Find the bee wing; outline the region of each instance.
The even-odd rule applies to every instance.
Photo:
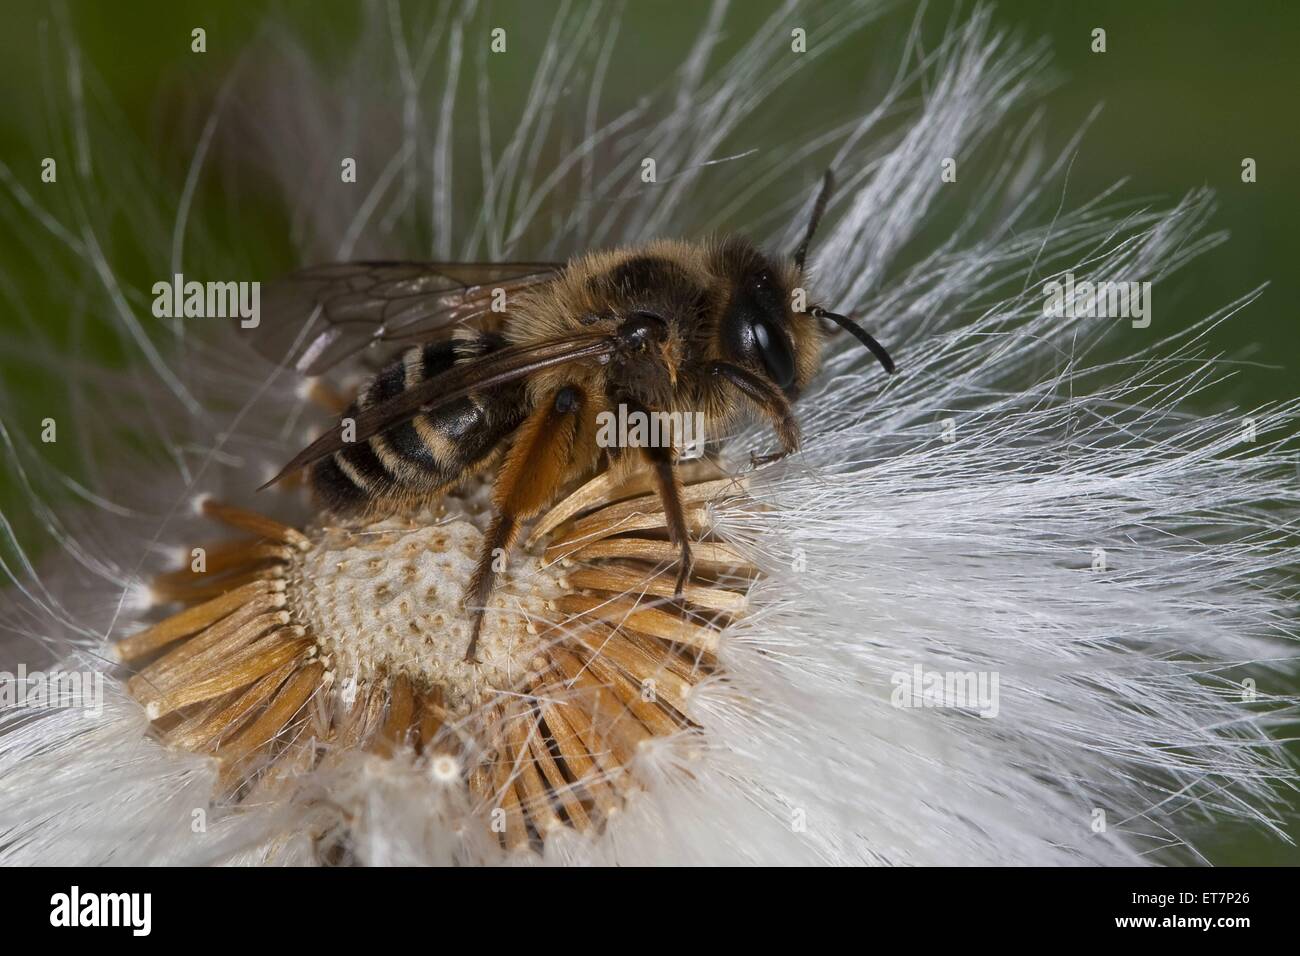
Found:
[[[611,355],[616,347],[616,339],[602,333],[587,333],[554,340],[534,346],[507,348],[464,363],[408,389],[388,400],[365,408],[356,415],[354,434],[350,442],[343,441],[341,428],[335,427],[323,434],[297,455],[273,478],[261,487],[273,485],[284,477],[348,446],[367,439],[422,412],[432,411],[476,391],[484,390],[524,378],[543,369],[575,361]]]
[[[555,263],[455,263],[397,261],[333,263],[306,268],[269,284],[262,299],[262,316],[252,344],[276,364],[291,364],[303,375],[318,375],[365,347],[378,342],[415,342],[427,339],[435,333],[489,313],[495,289],[504,290],[505,296],[550,281],[563,266]]]

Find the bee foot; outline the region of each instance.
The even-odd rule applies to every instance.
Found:
[[[761,467],[786,458],[790,452],[783,451],[760,456],[751,453],[750,458],[751,469],[755,470]]]

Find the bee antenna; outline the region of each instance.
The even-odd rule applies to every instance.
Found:
[[[795,265],[802,271],[808,250],[834,190],[834,178],[832,170],[828,168],[824,174],[820,191],[814,204],[803,241],[796,249],[793,257]]]
[[[895,365],[887,350],[867,332],[855,323],[845,316],[830,312],[820,307],[814,307],[809,313],[815,317],[829,320],[854,336],[875,356],[887,373],[891,374],[895,373]]]

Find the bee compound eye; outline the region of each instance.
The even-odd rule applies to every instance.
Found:
[[[795,363],[793,353],[784,333],[780,330],[771,326],[765,319],[759,318],[753,324],[753,338],[761,360],[771,380],[781,389],[786,390],[795,382]]]

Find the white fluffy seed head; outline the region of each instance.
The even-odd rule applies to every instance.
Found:
[[[1239,414],[1187,415],[1182,403],[1218,373],[1200,336],[1249,302],[1249,295],[1162,344],[1163,315],[1142,335],[1111,322],[1044,318],[1040,282],[1061,272],[1157,283],[1157,301],[1173,305],[1179,270],[1223,238],[1206,230],[1213,203],[1201,192],[1170,209],[1122,209],[1112,196],[1078,205],[1062,185],[1075,144],[1049,154],[1007,121],[1035,90],[1044,58],[996,33],[983,9],[934,47],[872,50],[896,81],[842,126],[740,156],[773,91],[791,89],[821,58],[789,55],[785,11],[760,24],[726,23],[719,4],[669,77],[666,94],[625,113],[602,102],[601,66],[614,56],[617,25],[579,5],[553,32],[524,110],[489,102],[508,139],[470,143],[469,163],[452,162],[488,83],[467,46],[482,19],[453,21],[414,59],[399,21],[363,33],[353,71],[297,53],[267,60],[269,83],[230,94],[258,108],[222,111],[213,136],[283,194],[304,264],[393,254],[442,259],[560,258],[589,248],[739,227],[778,249],[792,248],[826,155],[839,172],[840,190],[812,252],[814,290],[888,344],[901,369],[891,380],[833,339],[821,381],[799,404],[805,451],[765,471],[753,490],[769,508],[720,509],[718,532],[768,571],[747,619],[721,645],[721,673],[692,691],[693,746],[674,739],[637,762],[641,793],[601,835],[548,840],[547,860],[560,863],[1123,863],[1198,859],[1205,829],[1233,819],[1275,836],[1296,771],[1286,754],[1296,619],[1284,577],[1295,569],[1294,403],[1258,413],[1258,441],[1242,445]],[[59,563],[5,555],[18,594],[1,608],[10,657],[78,648],[83,666],[101,667],[100,643],[145,623],[123,600],[157,542],[192,541],[198,524],[185,506],[196,482],[243,496],[282,466],[297,433],[321,426],[288,377],[261,364],[241,337],[186,323],[184,347],[165,354],[146,336],[131,305],[150,291],[129,286],[111,243],[122,203],[47,208],[6,166],[0,170],[25,234],[49,261],[82,256],[88,301],[138,354],[130,374],[67,375],[67,355],[36,342],[29,351],[97,422],[84,444],[85,495],[53,508],[64,475],[0,424],[8,455]],[[313,821],[289,807],[251,808],[208,838],[190,832],[187,816],[215,791],[210,761],[164,751],[147,735],[140,710],[110,678],[105,718],[0,712],[0,862],[16,863],[230,862],[293,861]],[[457,767],[373,780],[345,756],[311,780],[350,814],[364,862],[498,862],[505,856],[466,811]],[[999,716],[893,706],[893,677],[914,667],[1000,674]],[[338,189],[337,132],[354,116],[384,118],[359,145],[359,167],[393,172],[360,207]],[[871,46],[859,28],[880,9],[863,1],[811,10],[808,35]],[[182,202],[175,232],[144,253],[168,276],[202,226]],[[61,111],[104,169],[118,131],[72,105]],[[114,436],[129,426],[168,456],[124,461]],[[258,502],[295,526],[309,517],[292,493],[265,492]],[[935,212],[958,202],[943,248],[916,249]],[[1127,365],[1100,366],[1093,350],[1107,333],[1137,357]],[[954,155],[978,194],[944,185],[936,171]],[[646,155],[674,174],[630,192]],[[738,454],[770,451],[770,435],[754,428],[736,441]],[[575,125],[563,114],[586,79],[593,94]],[[128,198],[160,216],[173,205],[140,188]],[[975,156],[1004,143],[983,189]],[[723,26],[741,39],[728,59],[716,43]],[[374,597],[353,580],[357,622]],[[763,220],[739,222],[761,194]],[[193,165],[198,181],[212,174],[200,149]],[[558,157],[529,149],[554,142]]]

